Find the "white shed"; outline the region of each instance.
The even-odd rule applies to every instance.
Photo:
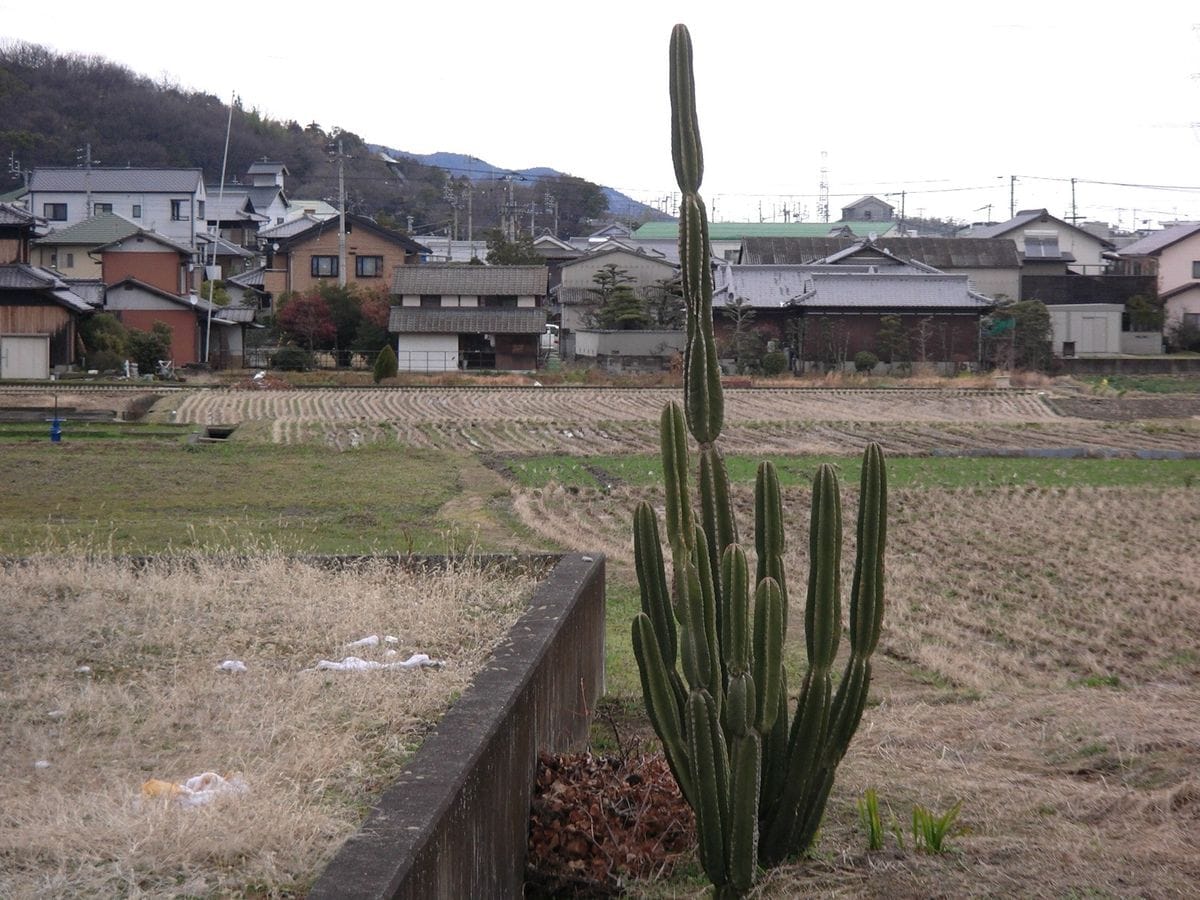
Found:
[[[1057,304],[1047,305],[1052,327],[1052,351],[1058,357],[1078,357],[1120,355],[1121,351],[1121,335],[1123,306],[1119,304]]]

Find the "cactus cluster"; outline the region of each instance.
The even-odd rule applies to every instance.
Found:
[[[883,562],[886,531],[886,473],[879,445],[869,445],[863,460],[855,563],[849,613],[850,654],[835,692],[831,675],[842,632],[841,595],[842,526],[838,479],[832,466],[820,466],[813,483],[805,628],[808,667],[791,715],[783,656],[788,614],[788,586],[783,564],[785,541],[780,487],[772,464],[759,465],[755,489],[755,574],[738,536],[725,462],[716,444],[723,426],[723,397],[712,319],[712,277],[705,206],[700,196],[703,156],[697,123],[690,35],[680,24],[672,33],[670,55],[673,160],[683,198],[680,228],[682,279],[688,315],[684,373],[684,404],[671,403],[663,410],[660,426],[666,501],[665,526],[672,567],[669,585],[657,515],[648,503],[640,503],[634,514],[635,561],[643,611],[633,621],[633,642],[647,710],[684,797],[696,813],[700,859],[719,896],[739,896],[751,887],[757,865],[771,866],[809,847],[817,831],[837,768],[859,723],[870,683],[870,658],[878,642],[883,608]],[[692,494],[688,432],[698,445],[698,499]]]

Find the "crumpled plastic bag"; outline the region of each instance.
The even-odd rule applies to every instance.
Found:
[[[371,634],[355,641],[350,642],[345,645],[346,649],[355,648],[361,648],[379,646],[381,637],[377,634]],[[388,644],[396,644],[400,640],[396,637],[391,635],[385,635],[382,640]]]
[[[365,671],[385,669],[407,669],[425,667],[440,667],[442,662],[432,659],[426,654],[418,653],[411,655],[408,660],[386,663],[370,660],[366,660],[353,656],[349,656],[338,661],[320,660],[314,668],[318,671]]]
[[[188,779],[182,785],[158,779],[151,779],[142,784],[141,793],[144,798],[173,801],[184,807],[192,807],[204,805],[223,795],[241,794],[249,791],[249,787],[239,774],[220,775],[214,772],[206,772]]]

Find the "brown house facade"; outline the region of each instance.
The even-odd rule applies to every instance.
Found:
[[[76,360],[76,327],[78,316],[91,313],[91,307],[51,273],[25,264],[0,265],[0,378],[47,378],[52,370],[74,364]]]
[[[263,290],[272,295],[288,292],[307,292],[323,282],[338,283],[342,275],[339,242],[339,218],[315,221],[299,232],[273,240],[269,238],[266,247],[267,263],[263,278]],[[346,238],[345,283],[370,290],[388,291],[396,268],[417,264],[429,250],[406,235],[383,227],[366,217],[350,214],[346,216]]]

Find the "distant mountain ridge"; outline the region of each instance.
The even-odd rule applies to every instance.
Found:
[[[381,145],[368,144],[373,151],[384,153],[393,158],[406,157],[417,161],[425,165],[439,168],[454,177],[466,177],[473,181],[496,180],[505,176],[517,176],[532,181],[545,177],[555,177],[567,174],[555,169],[543,166],[514,170],[501,168],[477,157],[466,154],[441,151],[428,154],[418,154]],[[599,185],[607,200],[610,217],[625,219],[636,219],[644,221],[670,220],[671,217],[610,187]]]

